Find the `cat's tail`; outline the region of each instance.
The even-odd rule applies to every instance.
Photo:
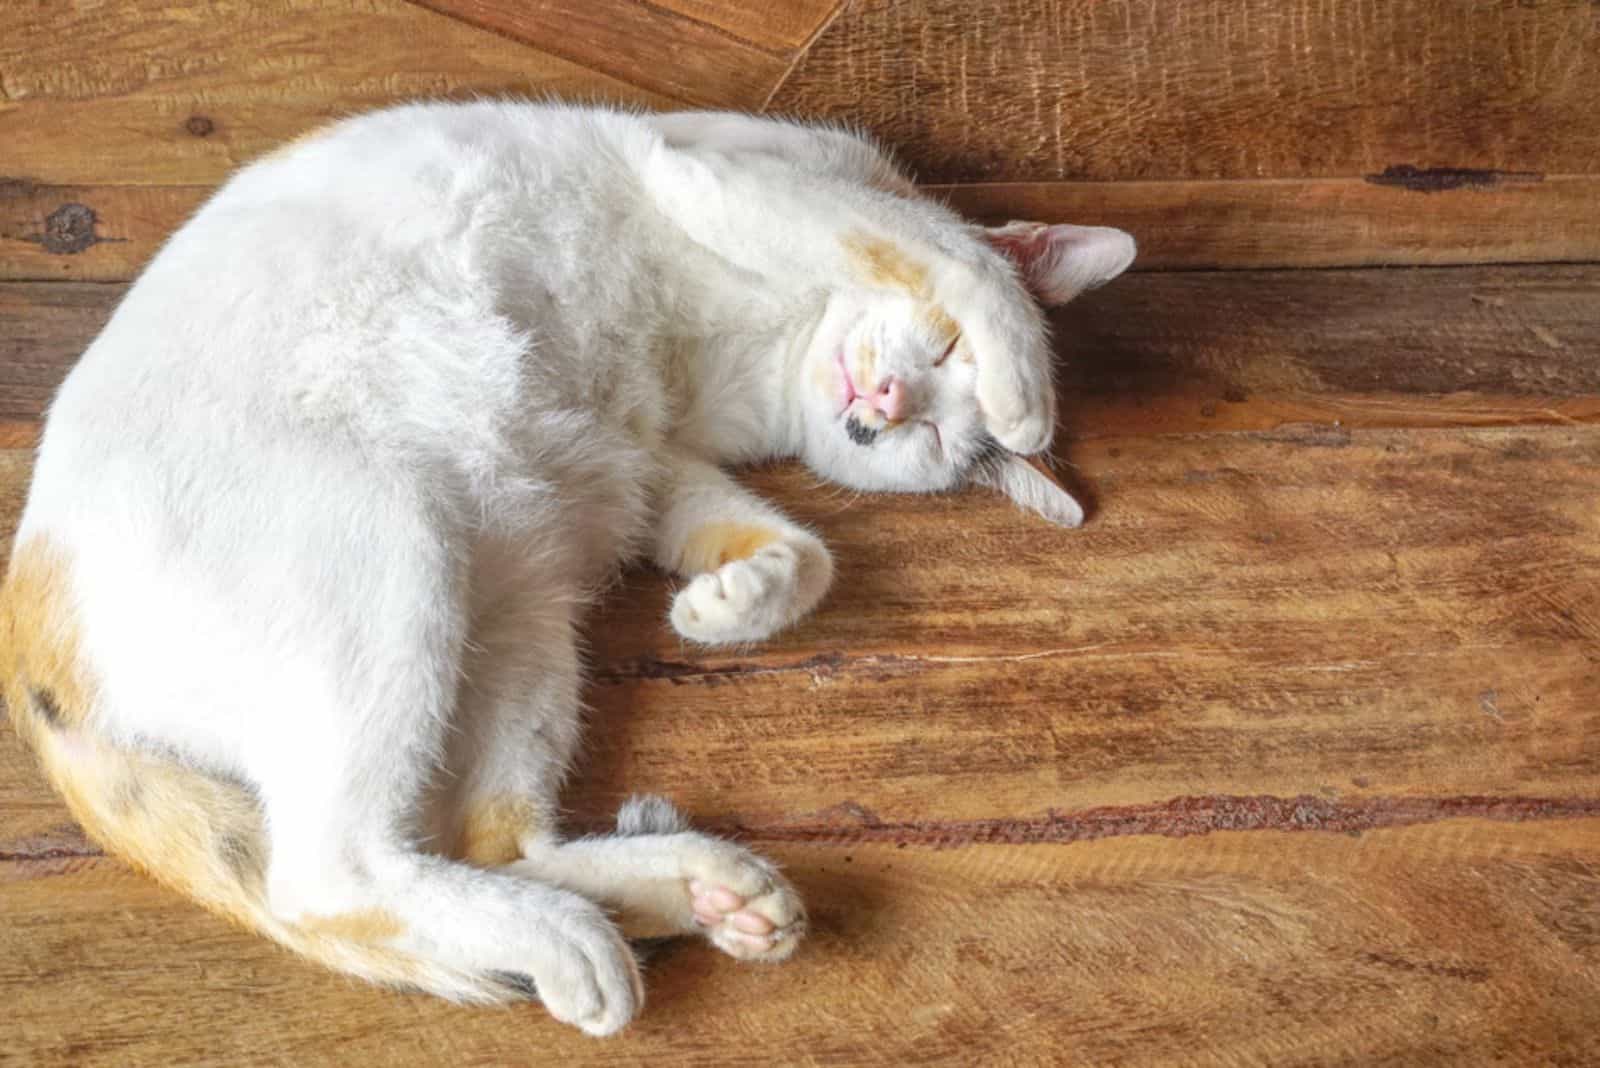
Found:
[[[265,887],[270,843],[260,805],[250,788],[155,752],[131,749],[106,738],[93,722],[94,690],[80,669],[74,631],[50,560],[26,545],[13,555],[0,602],[0,686],[15,730],[37,756],[44,773],[89,836],[109,851],[212,911],[339,971],[387,985],[420,988],[457,1001],[493,1002],[527,999],[528,989],[490,975],[477,975],[382,944],[381,933],[350,923],[323,929],[284,920],[271,911]]]

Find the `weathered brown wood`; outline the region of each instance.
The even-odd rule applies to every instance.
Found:
[[[664,625],[670,581],[631,571],[590,621],[590,738],[566,800],[573,829],[602,828],[627,792],[657,790],[781,859],[810,901],[816,932],[796,961],[744,969],[691,944],[669,949],[652,969],[647,1014],[616,1043],[589,1042],[529,1008],[487,1013],[372,990],[320,973],[134,876],[83,839],[8,727],[0,727],[0,1064],[308,1063],[1592,1064],[1600,1056],[1600,333],[1600,123],[1600,7],[1577,0],[1526,3],[1058,0],[796,0],[421,0],[134,1],[122,4],[0,4],[0,437],[0,539],[17,525],[43,405],[124,290],[123,283],[233,167],[329,119],[400,98],[506,93],[759,107],[866,123],[965,212],[1115,224],[1135,232],[1147,270],[1521,263],[1538,267],[1134,274],[1056,314],[1067,474],[1096,506],[1085,530],[1057,531],[983,493],[931,498],[854,496],[787,465],[743,476],[834,546],[840,578],[820,612],[790,633],[752,650],[686,648]]]
[[[955,181],[1359,176],[1401,166],[1580,175],[1600,172],[1600,124],[1591,120],[1600,82],[1600,9],[1585,0],[1463,5],[1455,0],[1407,0],[1378,4],[1343,4],[1296,0],[1205,0],[1172,5],[1133,0],[993,0],[979,16],[967,0],[860,0],[849,5],[808,52],[771,102],[776,111],[856,120],[900,146],[924,180]]]
[[[1360,179],[1317,179],[1145,182],[1052,182],[990,183],[933,187],[935,192],[963,212],[985,221],[1031,219],[1112,225],[1128,230],[1139,239],[1138,269],[1333,267],[1376,265],[1600,261],[1600,176],[1550,176],[1538,181],[1502,181],[1485,188],[1466,186],[1430,192]]]
[[[1127,276],[1054,314],[1061,372],[1062,420],[1070,435],[1082,437],[1220,429],[1268,429],[1307,423],[1359,426],[1499,425],[1536,422],[1563,424],[1595,420],[1600,392],[1600,317],[1595,314],[1600,267],[1561,267],[1182,273]]]
[[[62,379],[104,324],[125,288],[120,285],[24,283],[0,285],[0,423],[22,423],[24,428],[38,420]]]
[[[513,0],[415,0],[423,6],[564,57],[587,68],[677,100],[701,105],[757,109],[777,86],[790,65],[789,56],[760,48],[707,24],[648,3],[631,0],[543,0],[535,5]]]
[[[983,221],[1025,218],[1117,225],[1137,235],[1141,246],[1136,270],[1600,261],[1600,177],[1556,177],[1494,188],[1422,193],[1351,179],[1206,182],[1003,183],[933,187],[931,193]],[[171,232],[213,191],[211,186],[57,186],[0,182],[0,280],[130,280]]]
[[[0,180],[0,280],[125,281],[132,279],[167,238],[214,190],[209,186],[49,186],[21,180]]]
[[[397,100],[501,93],[658,104],[662,98],[610,76],[399,0],[238,0],[179,3],[144,1],[93,6],[0,4],[0,70],[5,70],[4,103],[0,113],[0,177],[63,185],[216,184],[238,165],[335,117]]]
[[[434,1063],[949,1064],[1589,1064],[1600,1056],[1600,935],[1592,905],[1600,891],[1600,820],[1509,825],[1466,821],[1360,834],[1229,833],[1189,839],[1129,838],[1060,847],[897,848],[891,844],[787,845],[775,851],[810,902],[815,932],[792,961],[774,967],[739,966],[691,943],[671,948],[649,970],[646,1014],[619,1038],[600,1044],[550,1022],[537,1007],[482,1011],[363,988],[293,960],[261,940],[235,932],[104,858],[0,862],[0,984],[8,993],[5,1054],[29,1065]]]
[[[842,0],[788,0],[784,3],[775,4],[762,0],[649,0],[656,7],[665,8],[718,28],[769,50],[786,54],[807,44],[842,4]]]
[[[1600,317],[1593,312],[1600,266],[1130,275],[1055,314],[1064,422],[1070,438],[1220,430],[1263,430],[1312,423],[1359,427],[1562,424],[1600,418]],[[17,422],[0,444],[27,443],[28,426],[121,295],[121,285],[0,284],[0,419]]]

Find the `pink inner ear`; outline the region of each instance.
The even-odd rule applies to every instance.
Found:
[[[1025,277],[1029,277],[1036,261],[1049,250],[1049,226],[1041,223],[1013,221],[1002,227],[986,229],[985,236],[990,245],[1018,265]]]

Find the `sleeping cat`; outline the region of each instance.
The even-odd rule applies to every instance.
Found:
[[[14,722],[79,820],[105,846],[213,909],[343,972],[468,1002],[538,997],[555,1017],[598,1035],[624,1027],[643,1003],[639,970],[626,938],[697,931],[739,960],[786,958],[806,927],[800,898],[773,866],[740,845],[696,832],[661,798],[630,800],[611,835],[562,840],[555,798],[579,736],[579,614],[624,562],[644,558],[681,577],[670,624],[693,643],[751,643],[797,621],[826,593],[832,562],[820,539],[729,479],[720,466],[782,455],[860,490],[939,491],[983,481],[1059,524],[1077,525],[1080,507],[1027,457],[1049,447],[1055,419],[1051,361],[1039,302],[1059,303],[1127,268],[1134,243],[1118,230],[1022,224],[982,231],[923,198],[870,142],[844,132],[727,114],[644,115],[572,107],[485,102],[404,106],[343,122],[243,169],[164,246],[64,384],[50,412],[0,604],[4,696]]]

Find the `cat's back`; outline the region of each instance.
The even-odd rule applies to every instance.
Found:
[[[507,418],[530,401],[525,363],[545,332],[572,332],[559,318],[563,292],[582,292],[598,303],[622,273],[613,258],[607,283],[588,246],[607,240],[606,227],[625,227],[638,165],[660,140],[636,117],[619,112],[554,105],[483,102],[410,105],[348,119],[288,144],[239,172],[159,251],[64,384],[50,410],[37,481],[47,491],[63,459],[82,458],[60,477],[79,482],[112,453],[131,463],[129,443],[139,443],[146,458],[191,463],[196,434],[207,437],[211,453],[248,452],[298,432],[426,450],[430,437],[446,448],[493,448]],[[551,389],[570,376],[549,375]]]

